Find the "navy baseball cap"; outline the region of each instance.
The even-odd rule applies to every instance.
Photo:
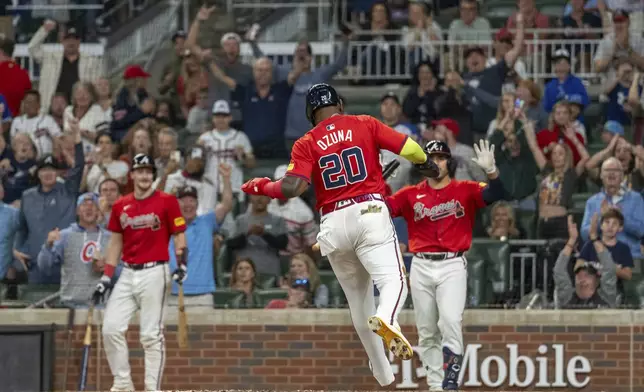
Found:
[[[603,130],[615,135],[624,136],[624,129],[622,125],[619,122],[611,120],[612,121],[607,121],[604,125]]]
[[[186,185],[182,187],[177,191],[176,196],[179,199],[189,196],[191,197],[198,198],[198,194],[197,190],[194,186],[188,185]]]

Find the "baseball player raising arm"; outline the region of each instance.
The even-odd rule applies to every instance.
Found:
[[[256,178],[243,185],[242,190],[247,193],[265,195],[280,199],[296,197],[303,193],[309,184],[313,184],[321,217],[321,227],[317,238],[322,255],[326,255],[347,298],[354,326],[371,362],[374,376],[381,385],[390,385],[395,379],[381,342],[398,357],[409,359],[413,354],[410,344],[400,331],[397,316],[406,299],[407,291],[404,266],[390,215],[384,202],[385,182],[382,177],[379,153],[382,148],[400,155],[414,163],[429,178],[438,175],[438,167],[429,160],[420,146],[405,135],[395,131],[370,116],[343,115],[343,105],[336,91],[328,84],[316,84],[309,89],[306,99],[306,115],[315,127],[296,142],[291,153],[292,157],[285,176],[274,182],[267,178]],[[381,293],[379,306],[376,310],[373,292],[373,281]]]
[[[456,168],[456,162],[451,156],[449,147],[443,141],[429,141],[424,150],[440,169],[439,177],[428,179],[414,186],[405,187],[386,200],[393,216],[403,216],[408,223],[409,249],[414,254],[410,274],[410,286],[419,338],[420,356],[427,371],[427,379],[431,391],[442,390],[458,390],[458,382],[463,353],[462,318],[466,301],[467,279],[466,261],[463,255],[471,246],[472,234],[477,210],[503,198],[504,190],[495,165],[494,148],[485,140],[474,146],[476,158],[471,158],[487,173],[489,184],[450,179]]]
[[[125,332],[133,314],[140,309],[140,339],[145,355],[145,391],[160,390],[165,358],[165,344],[163,332],[165,307],[171,279],[181,283],[187,276],[186,260],[187,251],[184,233],[186,226],[176,197],[155,190],[152,185],[156,175],[156,169],[152,157],[140,153],[133,158],[131,173],[135,191],[119,199],[114,204],[108,227],[112,234],[107,251],[107,263],[102,277],[93,295],[99,300],[112,288],[112,277],[117,264],[122,258],[124,268],[107,302],[102,333],[104,338],[106,355],[114,380],[112,391],[135,391],[131,376]],[[173,234],[178,266],[170,278],[168,263],[169,258],[168,249],[169,240]]]

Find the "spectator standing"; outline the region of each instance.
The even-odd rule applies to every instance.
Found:
[[[581,160],[581,147],[583,147],[583,136],[574,127],[574,122],[569,104],[567,102],[561,101],[554,106],[551,116],[551,123],[549,127],[540,131],[537,135],[537,141],[545,156],[549,156],[555,144],[564,143],[569,146],[573,154],[573,162],[575,165]]]
[[[69,119],[73,118],[78,120],[83,140],[84,151],[87,156],[93,151],[96,141],[98,127],[104,124],[112,118],[105,118],[105,113],[97,103],[96,94],[92,84],[87,82],[76,82],[72,89],[71,105],[65,109],[64,116],[65,131],[69,131]]]
[[[490,143],[495,146],[494,152],[500,178],[507,193],[506,198],[513,201],[517,207],[523,210],[536,210],[536,203],[533,195],[536,189],[536,177],[540,171],[530,150],[529,143],[536,144],[536,139],[533,122],[527,119],[524,113],[518,113],[519,126],[505,127],[505,123],[514,122],[513,116],[508,116],[498,125],[489,138]]]
[[[626,60],[616,62],[616,71],[615,75],[612,79],[608,79],[603,89],[603,94],[608,95],[608,101],[606,104],[606,119],[609,121],[616,121],[626,128],[630,128],[632,121],[632,116],[636,108],[632,106],[628,99],[630,89],[634,79],[634,72],[633,65]],[[642,86],[637,86],[638,95],[641,95]]]
[[[127,177],[129,170],[128,165],[123,161],[113,159],[116,147],[109,132],[100,132],[96,138],[97,142],[96,147],[87,164],[89,168],[88,172],[84,179],[89,192],[99,193],[101,184],[107,179],[114,179],[119,186],[127,183]]]
[[[200,58],[189,50],[185,51],[180,75],[177,79],[177,85],[176,90],[179,97],[180,108],[182,116],[187,119],[190,111],[197,103],[198,98],[201,91],[208,88],[208,82],[206,70],[201,67]]]
[[[539,12],[537,8],[534,0],[517,0],[517,5],[518,11],[509,17],[506,24],[506,28],[513,30],[518,28],[522,24],[524,28],[529,29],[549,29],[549,20],[547,16]],[[526,40],[531,41],[535,38],[533,32],[525,35]],[[541,39],[547,38],[547,34],[541,33],[537,37]],[[522,23],[519,21],[519,14],[522,18]]]
[[[68,106],[68,102],[63,93],[55,93],[52,97],[50,106],[49,113],[52,117],[60,129],[64,129],[64,114],[65,110]]]
[[[57,227],[48,233],[47,237],[38,255],[38,269],[48,275],[55,275],[60,270],[61,281],[60,300],[65,306],[77,308],[86,306],[103,272],[105,261],[105,254],[111,233],[99,225],[100,214],[97,195],[93,193],[85,193],[78,197],[76,204],[77,222],[61,230]]]
[[[468,101],[463,93],[464,83],[460,75],[455,71],[448,71],[445,77],[445,84],[441,89],[444,93],[438,96],[435,101],[436,113],[436,118],[449,118],[457,121],[462,132],[459,132],[458,142],[468,145],[473,144],[472,125],[473,119],[471,113],[468,108]],[[433,140],[433,134],[427,129],[421,132],[424,142]]]
[[[37,255],[49,232],[58,227],[67,227],[76,220],[76,201],[82,179],[84,164],[84,157],[80,129],[76,121],[72,126],[75,148],[74,166],[71,175],[63,182],[57,181],[57,170],[60,164],[49,154],[40,159],[36,175],[39,181],[39,185],[26,191],[22,196],[19,220],[19,227],[15,244],[18,260],[25,266],[29,266],[29,283],[37,283],[60,284],[60,271],[51,271],[51,275],[37,268]]]
[[[425,1],[416,0],[409,3],[408,26],[402,27],[403,41],[407,49],[411,54],[409,57],[410,64],[417,64],[423,61],[428,61],[433,62],[437,60],[440,53],[440,41],[442,41],[443,33],[439,24],[434,20],[431,6]]]
[[[615,132],[607,147],[594,154],[590,160],[586,164],[590,179],[596,181],[601,185],[600,173],[599,168],[604,161],[611,157],[615,157],[620,163],[622,168],[624,169],[622,185],[623,188],[640,192],[644,187],[644,168],[640,163],[638,166],[638,160],[641,162],[644,158],[644,147],[640,146],[633,146],[624,139],[623,129],[619,123],[613,122],[606,122],[604,134],[609,129]]]
[[[527,79],[519,82],[517,86],[516,97],[523,101],[523,106],[522,110],[525,112],[526,118],[534,122],[537,130],[546,129],[549,125],[549,115],[544,109],[541,101],[542,95],[541,87],[532,80]]]
[[[220,174],[222,169],[215,173],[215,177],[212,178],[205,175],[206,160],[204,147],[199,146],[195,146],[188,151],[184,170],[178,171],[167,176],[167,180],[162,180],[159,189],[164,189],[165,193],[176,194],[181,187],[190,186],[194,188],[199,195],[198,199],[200,200],[198,214],[202,215],[214,209],[216,205],[217,195],[216,189],[214,184],[219,181]],[[226,185],[222,183],[222,191]]]
[[[187,145],[192,145],[201,134],[205,132],[210,128],[209,124],[212,113],[208,104],[208,89],[202,89],[199,94],[196,104],[190,110],[187,120],[186,128],[190,134],[187,139],[191,140],[184,143]]]
[[[178,135],[173,129],[165,127],[159,130],[156,135],[156,145],[155,166],[157,170],[157,178],[170,175],[176,172],[178,168],[183,167],[180,151],[178,149]],[[174,163],[169,163],[174,160]]]
[[[479,16],[479,6],[477,0],[461,0],[459,6],[459,18],[453,20],[450,24],[448,31],[448,41],[458,44],[458,41],[466,41],[464,45],[474,45],[479,42],[488,42],[492,36],[491,27],[489,22],[485,17]]]
[[[274,81],[279,82],[288,81],[292,72],[298,73],[293,85],[293,91],[290,97],[286,114],[286,129],[284,135],[286,142],[286,148],[289,152],[296,141],[311,129],[310,121],[306,117],[306,95],[310,87],[316,84],[326,82],[346,67],[348,60],[348,52],[349,36],[343,35],[342,44],[332,63],[312,69],[312,49],[309,41],[300,41],[297,45],[293,57],[293,64],[285,66],[274,66]],[[256,42],[252,40],[253,51],[256,58],[265,57]]]
[[[496,64],[500,61],[504,59],[506,53],[508,53],[514,46],[512,33],[507,28],[502,28],[494,35],[493,52],[493,56],[489,57],[486,62],[486,67],[490,67]],[[508,70],[508,74],[506,77],[506,81],[503,86],[503,92],[514,92],[518,83],[522,80],[528,78],[525,62],[520,58],[516,59],[513,69]]]
[[[584,8],[584,0],[573,0],[570,2],[571,8],[570,13],[566,13],[562,19],[562,24],[565,30],[564,36],[566,39],[591,40],[599,38],[601,34],[595,33],[590,33],[585,30],[590,29],[600,29],[602,26],[602,18],[595,13],[588,11]],[[578,44],[573,44],[569,46],[572,51],[576,56],[578,60],[583,62],[583,66],[581,69],[587,72],[591,71],[590,64],[590,57],[592,53],[592,48],[591,44],[582,43]]]
[[[316,242],[316,238],[319,230],[315,220],[313,211],[300,197],[286,199],[273,199],[268,206],[268,213],[282,218],[286,224],[288,232],[288,243],[286,249],[279,251],[281,256],[292,257],[297,254],[304,253],[315,260],[316,256],[311,248]],[[285,176],[287,169],[287,165],[280,165],[275,170],[274,177],[276,180]]]
[[[18,227],[18,219],[19,213],[17,209],[1,201],[0,202],[0,280],[5,278],[8,268],[12,265],[13,257],[13,246],[15,237]],[[0,200],[4,199],[4,187],[0,182]]]
[[[113,104],[112,95],[112,91],[109,80],[106,78],[102,77],[94,81],[94,89],[96,93],[96,102],[100,107],[103,113],[103,117],[108,124],[111,122],[113,113],[112,104]]]
[[[570,259],[574,252],[579,235],[576,225],[573,220],[572,216],[568,216],[568,241],[557,258],[553,272],[555,287],[555,301],[560,308],[577,309],[606,307],[615,308],[617,303],[617,278],[614,264],[610,257],[610,253],[600,241],[593,242],[600,263],[590,263],[578,259],[574,266],[574,282],[571,280],[568,267]]]
[[[24,191],[33,186],[33,180],[36,169],[36,150],[30,137],[25,133],[19,133],[11,139],[11,150],[5,154],[3,153],[4,158],[0,164],[4,173],[3,179],[4,189],[4,197],[3,201],[8,204],[20,205],[20,200]]]
[[[613,205],[622,211],[624,218],[623,230],[616,235],[618,240],[628,245],[634,258],[642,258],[640,247],[640,240],[644,235],[644,200],[640,194],[622,187],[624,172],[621,164],[617,158],[611,157],[604,161],[601,167],[601,177],[603,189],[591,197],[586,203],[581,230],[581,236],[585,241],[598,235],[597,231],[591,232],[591,219],[596,214],[600,215]]]
[[[106,178],[99,184],[99,209],[101,214],[100,223],[103,227],[106,227],[109,220],[114,203],[121,197],[120,184],[115,180],[111,178]]]
[[[231,211],[233,203],[230,179],[231,171],[230,166],[222,164],[219,169],[224,190],[222,196],[221,202],[215,206],[205,207],[209,212],[201,215],[197,215],[199,201],[197,189],[189,185],[181,188],[176,194],[187,226],[186,233],[187,246],[191,249],[187,261],[190,266],[191,273],[183,283],[186,306],[214,306],[212,293],[216,290],[213,262],[214,258],[213,249],[213,237],[218,231],[226,215]],[[177,301],[178,287],[174,282],[172,288],[172,295],[169,301],[170,305],[176,305]],[[175,269],[177,264],[174,256],[174,245],[171,241],[170,248],[170,268]]]
[[[172,36],[173,51],[169,59],[162,72],[162,78],[158,86],[158,93],[163,96],[167,96],[176,111],[180,109],[179,99],[179,95],[177,92],[177,80],[181,73],[185,50],[186,50],[186,42],[187,36],[186,32],[182,30],[177,30]]]
[[[12,123],[10,133],[12,138],[19,133],[24,133],[29,135],[37,150],[37,156],[41,157],[47,154],[52,154],[58,138],[62,135],[61,130],[58,125],[50,115],[41,113],[40,107],[41,98],[39,92],[35,90],[30,90],[25,95],[23,103],[23,108],[24,114],[15,118]]]
[[[231,128],[232,114],[228,101],[220,100],[213,105],[211,118],[212,130],[204,133],[198,138],[198,144],[202,145],[206,150],[207,158],[206,175],[212,178],[217,178],[218,167],[224,162],[232,167],[231,180],[234,197],[240,202],[243,195],[239,191],[243,182],[243,172],[244,168],[251,168],[255,166],[255,158],[253,154],[253,149],[246,134],[235,129]],[[218,186],[216,189],[221,190]]]
[[[556,143],[552,145],[548,160],[530,134],[531,138],[528,143],[541,174],[542,178],[539,187],[539,202],[538,206],[539,216],[539,238],[567,238],[567,217],[572,204],[572,195],[577,188],[577,180],[584,173],[585,165],[589,158],[589,154],[581,142],[576,140],[575,144],[580,155],[580,160],[574,164],[571,150],[566,143]]]
[[[618,302],[624,297],[624,281],[632,280],[632,271],[634,267],[634,263],[629,246],[617,240],[617,234],[623,230],[624,222],[624,217],[620,210],[611,206],[603,212],[601,218],[601,226],[599,226],[599,216],[592,216],[590,233],[597,233],[597,228],[600,227],[600,236],[591,236],[589,241],[585,243],[580,252],[579,258],[585,262],[600,262],[597,253],[597,249],[602,246],[608,250],[610,257],[615,266],[617,278]],[[601,242],[596,246],[594,242]]]
[[[546,84],[544,91],[543,102],[543,106],[546,112],[550,113],[553,109],[555,104],[562,100],[569,100],[576,99],[580,100],[583,110],[589,103],[589,98],[585,87],[581,79],[575,76],[571,72],[570,53],[565,49],[561,48],[556,50],[552,58],[552,62],[555,75],[553,79]]]
[[[271,199],[266,196],[250,195],[250,211],[240,215],[235,220],[235,229],[234,234],[228,241],[229,248],[234,250],[236,258],[250,258],[257,261],[257,273],[277,276],[281,275],[281,264],[277,251],[286,249],[288,244],[287,227],[282,218],[269,213],[267,207]]]
[[[401,105],[397,95],[393,92],[387,92],[381,99],[380,112],[383,123],[400,133],[407,135],[413,139],[418,141],[419,135],[418,129],[414,125],[403,122]],[[399,160],[400,165],[395,174],[387,179],[387,183],[394,192],[410,183],[410,179],[412,166],[411,162],[404,160]],[[381,156],[381,162],[383,165],[397,158],[397,155],[387,150],[382,149],[380,152]]]
[[[435,76],[433,68],[429,62],[422,62],[417,66],[412,83],[403,101],[403,113],[410,122],[414,124],[423,131],[429,123],[436,118],[436,100],[442,93],[438,86],[438,81]]]
[[[263,158],[277,158],[282,156],[285,149],[284,138],[284,133],[286,122],[286,112],[293,87],[303,70],[304,62],[296,62],[293,69],[289,73],[286,81],[273,81],[273,66],[269,58],[259,58],[253,66],[253,82],[247,85],[240,85],[233,79],[227,76],[223,72],[214,62],[210,63],[212,73],[228,86],[232,93],[233,106],[241,107],[244,115],[244,133],[248,136],[256,156]]]
[[[154,151],[154,146],[152,142],[152,137],[150,131],[143,127],[141,127],[133,131],[131,142],[129,145],[127,153],[123,154],[119,157],[119,160],[127,164],[129,170],[132,158],[138,154],[145,154],[149,156],[155,156]],[[124,194],[131,193],[133,190],[133,181],[130,175],[128,177],[127,182],[122,189]],[[159,182],[159,179],[155,180]]]
[[[0,95],[4,96],[10,113],[15,117],[21,113],[20,106],[27,91],[32,90],[32,85],[28,73],[15,62],[12,57],[14,51],[15,43],[4,35],[0,35],[0,81]]]
[[[470,180],[480,182],[486,182],[487,177],[483,170],[472,160],[477,157],[473,148],[467,145],[458,142],[457,139],[460,129],[458,123],[451,119],[440,119],[431,123],[434,128],[434,136],[435,140],[446,142],[450,149],[452,159],[457,162],[454,173],[449,173],[450,177],[459,180]]]
[[[58,92],[63,93],[68,101],[71,101],[72,90],[75,83],[79,81],[94,81],[105,74],[103,56],[80,53],[80,36],[76,29],[72,27],[65,31],[62,41],[63,50],[45,51],[43,44],[49,34],[56,26],[56,22],[52,20],[46,20],[28,44],[29,55],[40,64],[41,69],[39,87],[42,109],[47,112],[53,95]]]
[[[149,96],[146,87],[147,79],[151,76],[138,65],[128,65],[124,71],[123,78],[123,86],[116,96],[116,100],[113,109],[113,118],[111,124],[111,128],[114,138],[117,142],[121,142],[125,137],[131,127],[141,120],[153,116],[155,107],[154,102]]]
[[[466,51],[465,56],[468,72],[463,75],[461,82],[466,99],[470,106],[469,108],[472,114],[472,131],[476,140],[484,138],[489,124],[493,119],[502,94],[502,90],[508,71],[512,69],[523,46],[523,25],[520,17],[514,48],[505,54],[504,59],[493,66],[486,68],[486,58],[484,50],[479,47],[470,48]]]
[[[594,57],[594,63],[596,72],[600,72],[607,73],[608,78],[613,78],[616,71],[615,61],[619,59],[625,59],[635,66],[640,69],[644,69],[644,40],[640,32],[635,32],[629,31],[629,15],[622,11],[617,11],[613,13],[613,33],[605,35],[600,42]]]

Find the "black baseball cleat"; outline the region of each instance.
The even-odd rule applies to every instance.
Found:
[[[442,384],[443,390],[458,391],[459,387],[458,386],[459,374],[461,369],[463,357],[460,355],[454,354],[448,347],[443,347],[444,367],[444,373],[445,371],[444,379]]]

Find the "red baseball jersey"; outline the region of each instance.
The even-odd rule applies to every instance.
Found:
[[[473,229],[477,210],[486,206],[481,192],[488,184],[471,181],[452,180],[449,185],[442,189],[432,189],[425,180],[416,185],[405,187],[386,199],[393,217],[401,216],[405,218],[408,227],[409,249],[411,253],[439,252],[452,252],[467,251],[471,245]]]
[[[324,205],[357,196],[374,193],[384,195],[386,191],[386,184],[382,176],[382,167],[380,161],[380,150],[384,149],[399,154],[406,142],[407,136],[394,130],[372,117],[365,115],[356,116],[339,114],[324,120],[297,141],[292,149],[290,162],[286,174],[300,177],[314,185],[318,209]]]
[[[117,200],[113,206],[108,227],[109,231],[122,234],[123,240],[122,261],[129,263],[140,264],[155,261],[165,261],[169,260],[168,246],[171,235],[185,231],[186,224],[179,207],[176,197],[156,190],[152,195],[145,199],[139,200],[135,198],[133,193],[126,195]]]

